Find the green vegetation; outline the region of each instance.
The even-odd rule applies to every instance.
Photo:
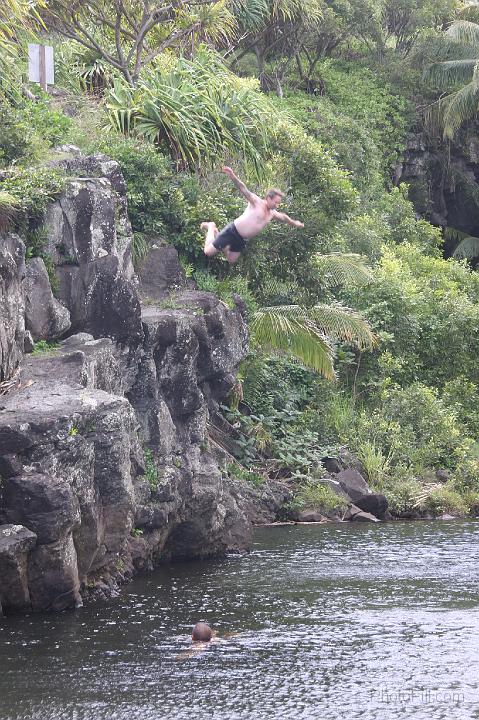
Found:
[[[156,460],[152,452],[149,448],[144,448],[144,474],[149,484],[152,491],[154,492],[158,489],[159,476],[159,472]]]
[[[32,352],[33,355],[37,355],[48,353],[52,353],[56,351],[59,347],[59,343],[50,343],[44,340],[41,340],[35,343],[34,348]]]
[[[243,466],[237,463],[231,463],[226,467],[226,471],[230,477],[250,483],[255,487],[259,488],[263,485],[265,480],[264,476],[259,473],[249,469],[244,468]]]
[[[181,167],[197,168],[219,162],[222,155],[242,155],[244,161],[258,176],[262,176],[262,158],[267,151],[271,133],[267,131],[267,122],[273,111],[267,97],[260,95],[254,81],[241,79],[226,69],[217,54],[201,47],[193,60],[164,58],[155,68],[144,73],[141,83],[133,90],[126,81],[115,80],[113,88],[107,93],[106,100],[110,121],[115,129],[126,135],[135,134],[153,142]]]
[[[152,243],[175,245],[184,268],[200,289],[216,293],[229,308],[240,295],[245,304],[252,348],[224,412],[238,430],[235,458],[227,473],[259,486],[267,477],[287,481],[295,493],[294,506],[340,512],[341,502],[322,481],[322,459],[346,445],[361,461],[371,486],[387,495],[393,512],[401,516],[479,512],[479,383],[478,368],[479,276],[473,266],[479,255],[479,192],[472,172],[453,169],[452,156],[460,156],[473,166],[477,104],[477,7],[454,0],[286,0],[282,3],[228,0],[205,5],[184,2],[180,11],[165,3],[149,14],[147,1],[71,6],[58,2],[35,4],[55,47],[60,96],[28,99],[21,94],[25,43],[41,26],[30,2],[8,0],[0,15],[0,231],[17,230],[26,239],[28,255],[44,255],[43,215],[48,202],[64,188],[65,175],[47,165],[53,146],[72,141],[88,152],[102,152],[118,161],[125,176],[136,260],[145,255]],[[285,211],[305,223],[300,231],[274,222],[252,242],[234,270],[218,257],[211,261],[203,255],[202,220],[224,225],[241,211],[245,203],[220,171],[223,163],[233,166],[256,193],[274,185],[286,189]],[[419,136],[437,162],[410,186],[398,185],[398,164],[411,132]],[[444,232],[427,221],[437,207],[432,188],[441,176],[440,197],[451,196],[457,208],[471,208],[466,221]],[[153,491],[158,488],[159,472],[155,456],[145,449],[145,475]]]
[[[43,166],[23,168],[13,166],[7,170],[1,185],[2,190],[11,198],[11,206],[15,210],[10,219],[10,225],[28,235],[35,235],[42,223],[45,210],[48,204],[61,192],[65,185],[65,177],[63,172],[56,168],[44,167]],[[30,246],[36,246],[35,237],[26,244]]]
[[[319,481],[309,480],[299,490],[295,495],[294,499],[291,504],[292,509],[298,511],[307,510],[316,510],[325,514],[339,514],[347,508],[347,501],[344,497],[339,496],[327,485]]]

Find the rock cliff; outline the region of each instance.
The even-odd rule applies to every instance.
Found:
[[[396,169],[395,178],[396,185],[402,182],[409,184],[409,195],[419,215],[425,218],[435,225],[444,228],[450,227],[476,237],[479,235],[479,215],[478,194],[479,172],[479,144],[476,127],[461,131],[458,141],[447,145],[431,138],[421,131],[413,132],[408,136],[406,148]],[[447,258],[452,254],[458,241],[446,239],[444,251]]]
[[[64,192],[49,208],[44,222],[59,285],[54,298],[43,263],[37,259],[25,263],[25,245],[15,234],[0,237],[0,601],[4,610],[59,610],[81,604],[85,598],[110,595],[135,572],[164,559],[203,557],[246,548],[251,529],[242,487],[221,471],[221,453],[208,434],[209,418],[234,383],[236,369],[247,352],[247,333],[240,299],[231,309],[211,294],[189,288],[172,247],[154,249],[142,270],[143,290],[131,263],[132,235],[127,213],[125,189],[119,166],[104,156],[84,157],[72,150],[63,164],[71,177]],[[32,339],[59,340],[54,347],[23,356]]]

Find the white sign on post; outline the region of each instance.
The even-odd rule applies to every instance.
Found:
[[[28,65],[29,73],[29,81],[39,83],[45,91],[48,85],[54,85],[54,72],[53,47],[35,44],[29,44],[28,49],[29,61]]]

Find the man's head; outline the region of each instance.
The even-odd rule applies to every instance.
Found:
[[[280,190],[276,188],[271,188],[266,194],[265,198],[267,205],[270,210],[276,209],[284,198],[284,193]]]
[[[208,624],[204,622],[199,622],[193,627],[192,636],[192,641],[198,641],[207,642],[211,640],[212,636],[212,631]]]

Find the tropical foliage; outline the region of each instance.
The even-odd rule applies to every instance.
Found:
[[[139,79],[142,69],[155,61],[161,53],[172,47],[179,49],[193,46],[200,38],[220,39],[233,24],[231,13],[227,12],[224,1],[207,0],[203,2],[188,0],[179,6],[165,2],[160,3],[149,0],[125,0],[121,2],[109,0],[99,3],[90,3],[79,0],[68,2],[64,0],[49,0],[42,12],[42,17],[50,29],[80,44],[120,74],[130,86],[135,86]]]
[[[428,68],[428,76],[440,89],[453,90],[438,100],[429,108],[428,115],[429,122],[433,129],[438,126],[442,129],[444,138],[452,139],[465,122],[475,117],[477,112],[479,96],[479,24],[468,20],[459,20],[451,25],[444,34],[445,45],[442,51],[449,59],[434,63]]]
[[[23,37],[28,37],[34,24],[38,23],[38,10],[44,7],[44,0],[3,0],[0,9],[0,93],[18,97],[20,93],[21,81],[21,70],[25,64],[24,46],[21,41]]]
[[[154,69],[144,73],[138,87],[134,90],[117,78],[106,99],[111,124],[121,133],[143,137],[157,144],[160,149],[170,154],[180,167],[197,168],[219,162],[222,155],[240,156],[247,166],[251,166],[257,176],[262,175],[262,160],[271,139],[267,119],[272,112],[269,100],[260,94],[254,82],[241,80],[226,69],[217,56],[204,48],[193,60],[167,58]]]
[[[6,0],[0,9],[0,229],[21,232],[30,254],[44,253],[43,211],[64,185],[65,178],[49,165],[51,147],[72,141],[87,152],[103,152],[118,161],[125,177],[136,256],[146,253],[152,243],[174,243],[188,277],[204,290],[217,293],[229,307],[243,297],[252,347],[224,413],[238,429],[235,455],[226,472],[259,485],[267,478],[280,478],[296,491],[295,506],[341,511],[322,480],[322,458],[347,445],[361,461],[372,486],[385,493],[398,516],[479,510],[477,325],[479,321],[479,277],[473,269],[479,255],[479,204],[473,125],[477,113],[478,5],[445,0],[227,0],[175,4],[108,0],[96,2],[53,0],[45,7],[21,0]],[[245,203],[220,171],[221,163],[232,165],[255,193],[276,185],[285,190],[284,211],[304,222],[302,230],[271,222],[232,270],[221,257],[205,258],[200,222],[211,219],[221,227],[239,214]],[[55,47],[58,93],[29,100],[21,97],[26,39],[33,28]],[[431,105],[440,136],[423,127],[424,109]],[[443,234],[437,209],[452,226]],[[414,187],[400,184],[401,173],[414,181]]]

